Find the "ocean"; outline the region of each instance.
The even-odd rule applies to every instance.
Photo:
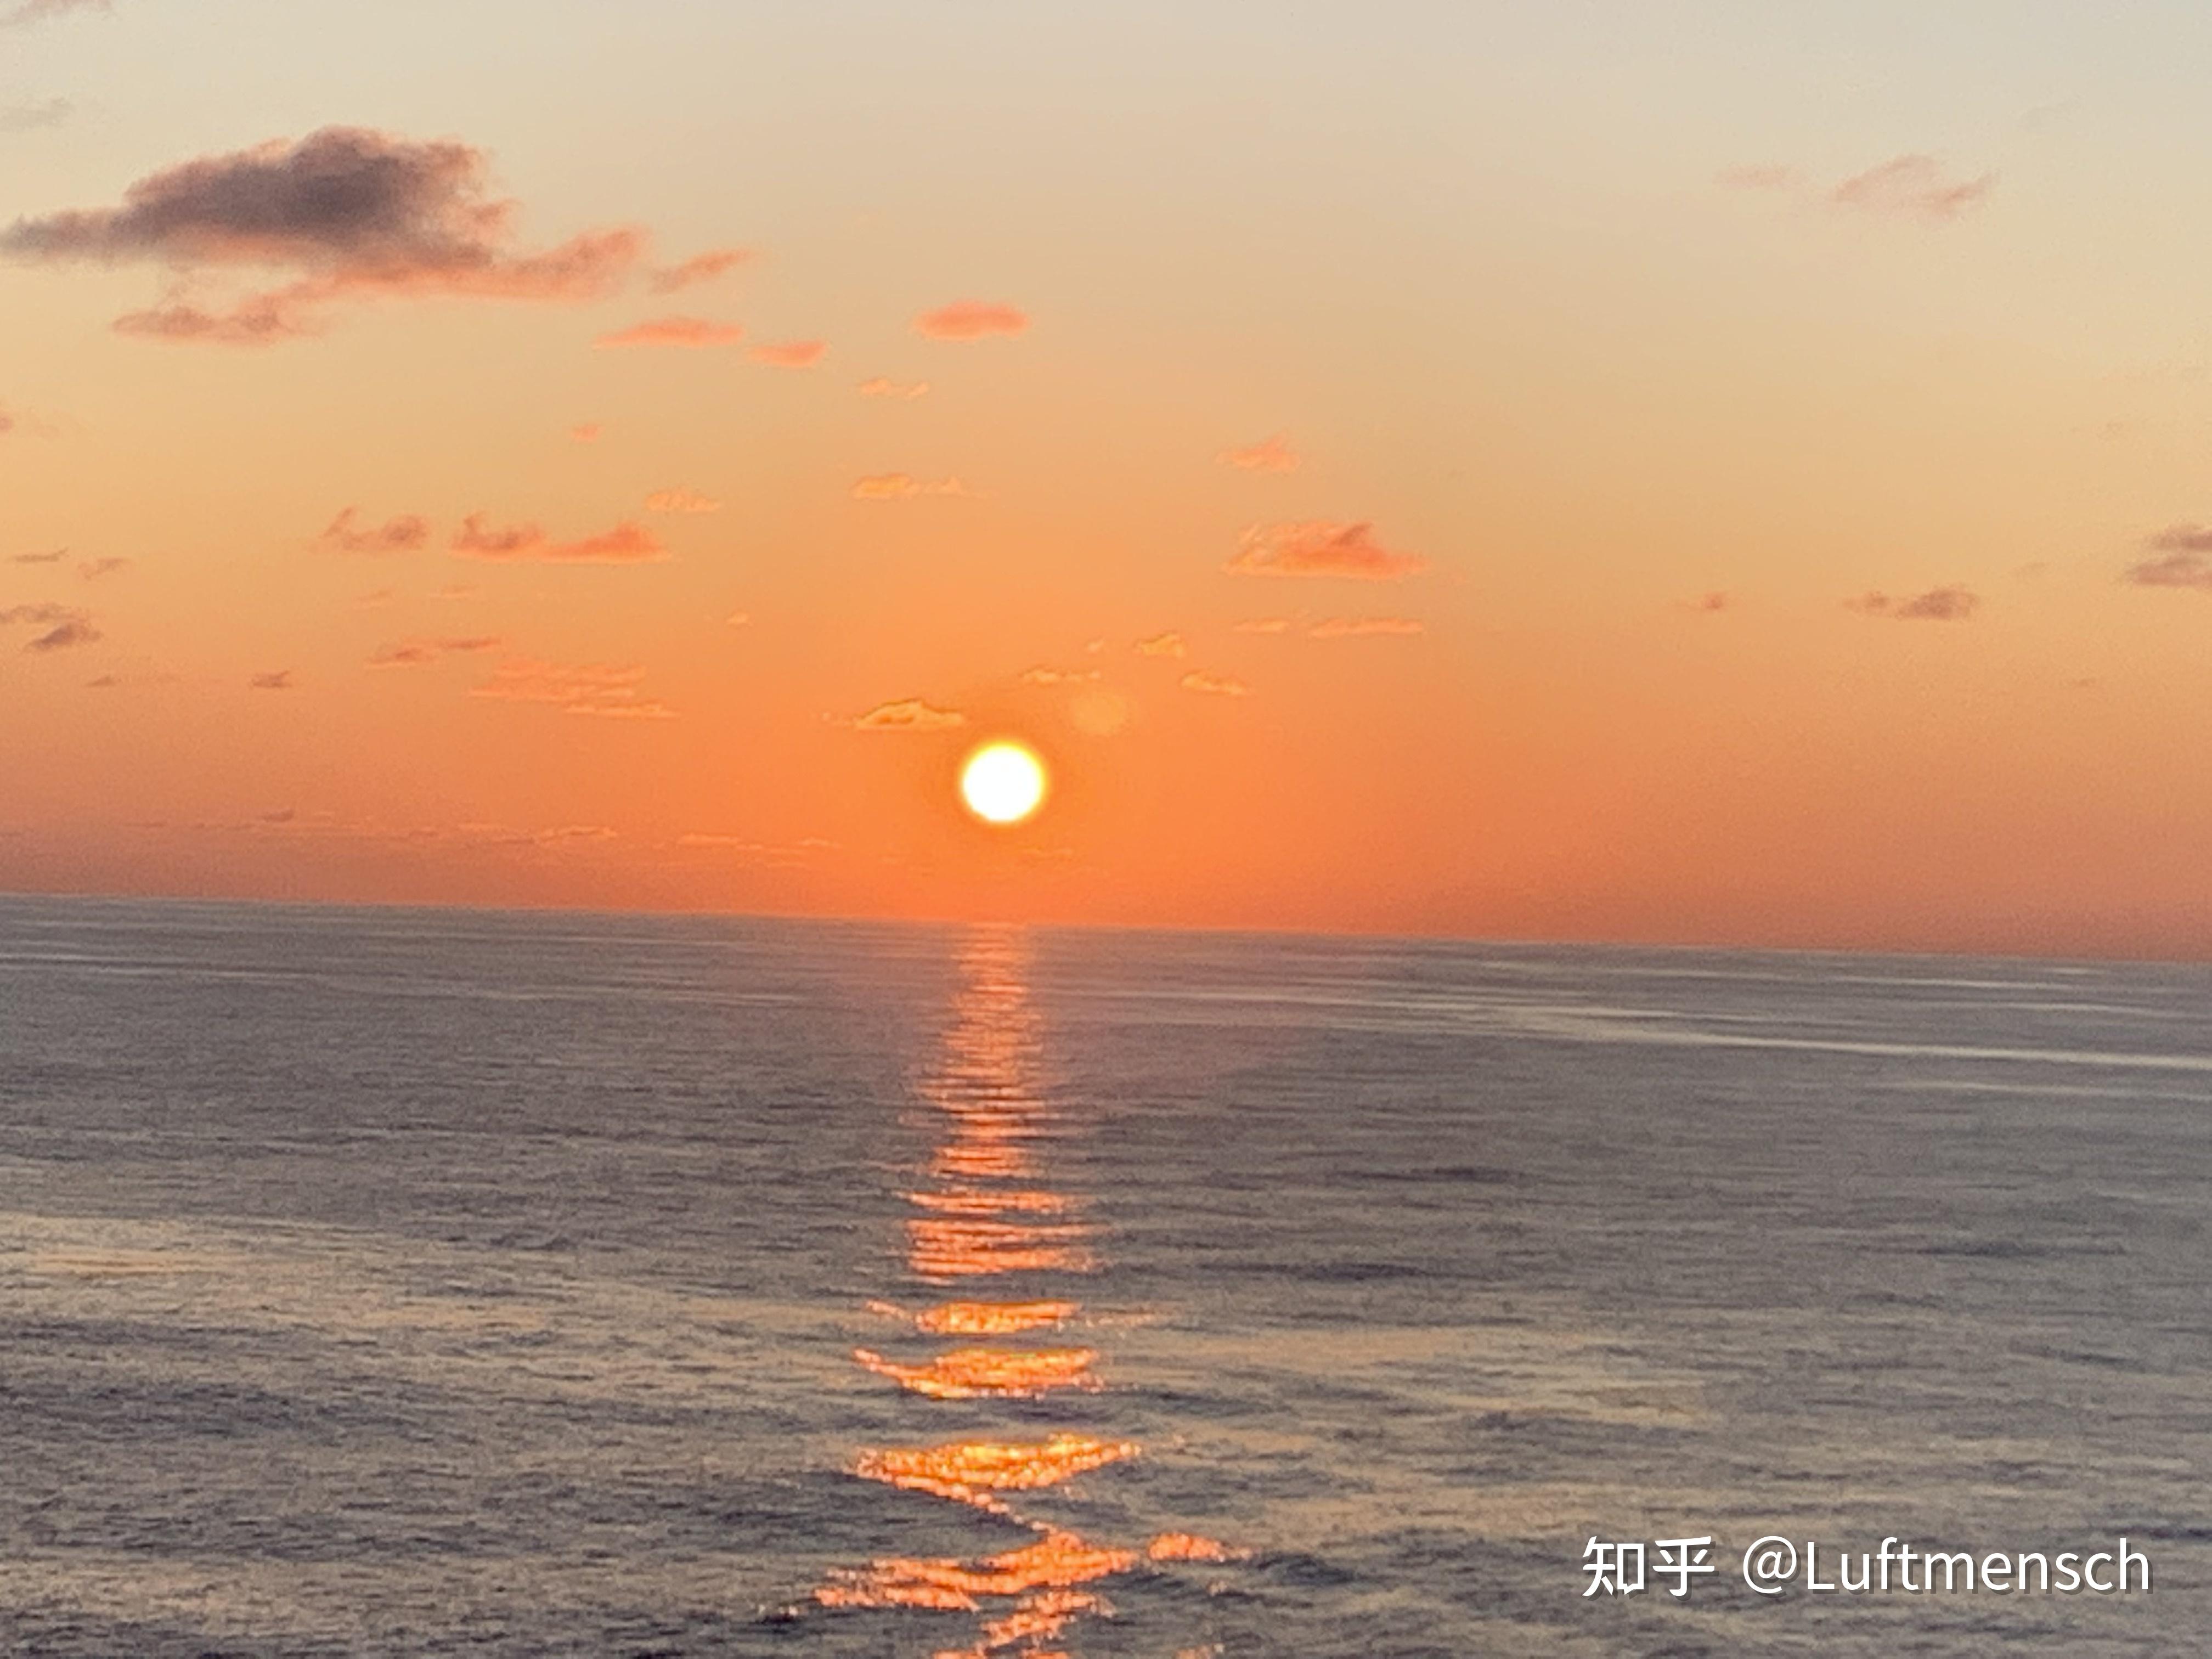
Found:
[[[2201,967],[757,920],[0,898],[0,1652],[46,1655],[1249,1656],[2157,1654],[2212,1651],[2212,979]],[[1753,1590],[1740,1559],[1766,1535],[1851,1559],[1893,1537],[1924,1552],[2140,1552],[2151,1592]],[[1623,1592],[1588,1569],[1606,1548],[1700,1538],[1714,1570]]]

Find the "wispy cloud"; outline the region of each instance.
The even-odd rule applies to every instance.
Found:
[[[2141,586],[2197,589],[2212,592],[2212,528],[2184,522],[2172,526],[2148,539],[2147,545],[2151,556],[2137,562],[2128,568],[2124,580]]]
[[[303,139],[195,159],[143,178],[127,188],[122,205],[21,218],[0,235],[0,254],[38,261],[153,262],[184,275],[224,268],[290,269],[294,279],[214,311],[182,298],[116,319],[118,331],[164,340],[264,344],[319,331],[326,308],[343,301],[384,296],[459,296],[514,301],[576,301],[611,292],[644,248],[642,233],[627,228],[587,232],[547,251],[521,254],[511,246],[514,204],[489,196],[483,152],[453,140],[419,143],[364,128],[327,127]]]
[[[489,678],[471,689],[471,695],[481,698],[550,705],[570,715],[655,720],[674,718],[677,712],[660,702],[642,697],[640,688],[646,671],[638,665],[600,664],[564,665],[529,658],[516,658],[500,662]]]
[[[432,530],[428,520],[416,514],[400,514],[375,526],[357,523],[356,508],[349,505],[337,514],[319,537],[325,545],[347,553],[380,555],[416,550],[425,545]]]
[[[0,133],[18,133],[58,126],[69,118],[72,106],[67,100],[57,97],[33,103],[0,107]]]
[[[10,556],[9,562],[23,565],[42,565],[60,563],[66,556],[70,550],[64,547],[40,552],[18,554]]]
[[[1133,648],[1137,654],[1157,658],[1182,659],[1187,655],[1187,644],[1182,635],[1176,632],[1169,631],[1134,642]]]
[[[19,27],[76,11],[93,10],[106,12],[112,10],[112,0],[21,0],[18,3],[0,15],[0,27]]]
[[[732,627],[742,627],[750,625],[752,619],[750,613],[741,611],[732,611],[725,618],[726,625]]]
[[[1300,464],[1300,457],[1292,450],[1283,434],[1276,434],[1253,444],[1224,449],[1215,458],[1218,463],[1242,470],[1273,473],[1286,473],[1295,471]]]
[[[1291,618],[1285,617],[1268,617],[1239,621],[1233,625],[1232,631],[1240,634],[1267,635],[1278,635],[1288,633],[1294,625]]]
[[[503,642],[495,636],[469,636],[452,638],[419,639],[381,647],[369,659],[369,666],[380,668],[417,666],[426,665],[448,654],[471,654],[496,648]]]
[[[129,568],[133,561],[126,557],[111,556],[97,559],[80,562],[76,568],[79,578],[87,580],[96,580]]]
[[[1082,671],[1057,669],[1043,665],[1036,665],[1024,670],[1018,678],[1021,684],[1039,686],[1050,686],[1094,682],[1103,678],[1102,671],[1095,669]]]
[[[825,342],[815,339],[760,344],[751,348],[748,355],[752,361],[769,366],[792,368],[804,368],[814,365],[824,356],[828,349]]]
[[[257,673],[252,676],[247,682],[250,690],[279,691],[295,689],[294,671],[285,669]]]
[[[742,247],[726,247],[702,252],[671,266],[653,271],[647,284],[654,293],[672,294],[712,280],[756,258],[755,251]]]
[[[655,492],[647,496],[645,504],[647,510],[658,513],[698,514],[720,511],[724,505],[722,501],[684,487],[680,487]]]
[[[1847,602],[1848,606],[1866,615],[1898,620],[1962,621],[1970,618],[1979,605],[1978,597],[1962,586],[1951,585],[1932,589],[1915,596],[1895,597],[1875,590]]]
[[[0,610],[0,625],[27,625],[46,629],[25,643],[24,650],[41,653],[93,643],[103,637],[87,611],[49,603],[19,605]]]
[[[1241,698],[1251,695],[1251,689],[1243,682],[1232,677],[1194,670],[1181,678],[1179,684],[1183,690],[1205,695]]]
[[[1782,164],[1750,164],[1723,168],[1717,176],[1717,182],[1727,188],[1775,191],[1792,188],[1801,180],[1798,169]]]
[[[927,732],[951,729],[966,725],[966,716],[958,711],[935,708],[921,699],[911,698],[882,703],[842,723],[860,731],[898,732]]]
[[[744,331],[740,325],[689,316],[672,315],[647,319],[599,337],[592,343],[599,349],[653,347],[696,349],[732,345],[742,339]]]
[[[863,396],[911,400],[927,395],[930,388],[927,380],[903,382],[877,375],[858,384],[857,390]]]
[[[891,501],[922,496],[966,496],[973,494],[957,477],[931,480],[919,480],[903,472],[865,476],[853,484],[850,493],[854,499],[871,501]]]
[[[534,522],[495,529],[487,524],[483,514],[469,514],[455,534],[450,548],[456,556],[489,562],[626,564],[665,561],[672,556],[652,532],[635,522],[625,521],[604,532],[570,542],[555,542]]]
[[[1309,636],[1318,640],[1374,636],[1413,636],[1425,633],[1425,626],[1419,620],[1403,617],[1386,616],[1382,617],[1338,617],[1323,619],[1307,630]]]
[[[585,443],[595,442],[603,435],[604,427],[599,422],[586,422],[575,425],[569,428],[568,436],[574,441]]]
[[[1997,175],[1992,171],[1968,179],[1952,177],[1933,156],[1907,153],[1843,181],[1832,192],[1832,201],[1839,205],[1882,214],[1916,218],[1931,223],[1948,222],[1984,201],[1995,188]]]
[[[914,324],[915,331],[927,338],[949,341],[966,341],[993,336],[1017,336],[1026,331],[1030,319],[1022,311],[1008,304],[973,300],[957,300],[916,316]]]
[[[1320,521],[1285,523],[1254,527],[1245,533],[1240,550],[1226,565],[1232,573],[1252,575],[1340,577],[1364,580],[1396,580],[1426,568],[1427,561],[1419,556],[1388,549],[1376,540],[1370,522]]]
[[[1727,592],[1716,590],[1707,592],[1683,603],[1686,608],[1702,613],[1717,613],[1729,608],[1732,603],[1732,597]]]

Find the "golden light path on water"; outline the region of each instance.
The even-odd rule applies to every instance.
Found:
[[[962,981],[936,1066],[921,1091],[946,1132],[928,1163],[931,1187],[905,1194],[917,1213],[907,1222],[907,1269],[926,1287],[963,1293],[911,1313],[887,1301],[870,1305],[951,1345],[915,1363],[858,1348],[856,1364],[922,1402],[1080,1394],[1102,1388],[1095,1347],[1039,1340],[1034,1346],[998,1340],[1059,1331],[1083,1318],[1083,1304],[1069,1297],[985,1300],[971,1296],[977,1281],[1012,1273],[1096,1274],[1103,1264],[1080,1198],[1045,1186],[1039,1149],[1068,1127],[1057,1120],[1041,1085],[1042,1023],[1028,996],[1026,939],[1016,930],[979,930],[961,955]],[[890,1557],[836,1572],[813,1595],[823,1607],[927,1609],[973,1615],[980,1623],[968,1645],[939,1649],[936,1659],[985,1659],[994,1653],[1069,1659],[1067,1642],[1081,1619],[1114,1616],[1104,1583],[1170,1563],[1227,1563],[1243,1554],[1214,1540],[1164,1531],[1141,1544],[1102,1544],[1018,1511],[1021,1498],[1139,1457],[1142,1448],[1126,1439],[1065,1431],[1037,1438],[982,1439],[860,1450],[852,1467],[858,1477],[963,1505],[1036,1534],[1030,1541],[971,1559]],[[1194,1659],[1215,1651],[1202,1645],[1179,1650]]]

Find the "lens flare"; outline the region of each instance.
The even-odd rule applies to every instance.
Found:
[[[1047,775],[1042,760],[1023,744],[1004,740],[989,743],[975,750],[963,763],[959,780],[960,794],[969,811],[993,824],[1012,824],[1028,817],[1040,806],[1047,790]]]

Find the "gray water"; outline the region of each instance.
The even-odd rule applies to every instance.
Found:
[[[2212,1649],[2212,976],[2204,969],[773,921],[0,899],[0,1650],[33,1654],[1408,1655],[2186,1653]],[[1751,1594],[1735,1558],[1763,1533],[1869,1551],[1886,1536],[1981,1553],[2137,1548],[2152,1562],[2151,1595]],[[1688,1595],[1583,1596],[1587,1540],[1717,1540]]]

